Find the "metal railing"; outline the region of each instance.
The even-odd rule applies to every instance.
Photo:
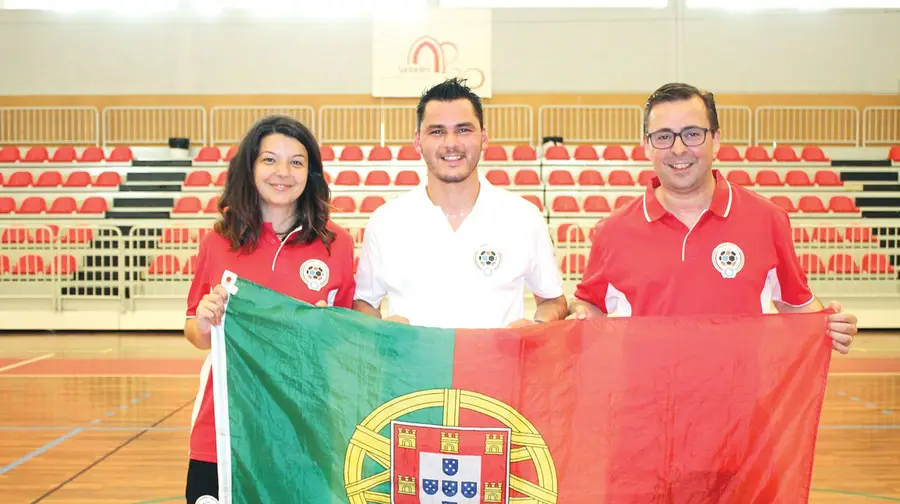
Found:
[[[412,105],[381,106],[373,105],[351,106],[326,106],[319,108],[318,131],[318,139],[321,143],[336,144],[386,144],[411,143],[416,127],[416,108]]]
[[[0,107],[0,144],[21,145],[98,145],[100,141],[100,115],[97,107]]]
[[[137,107],[130,106],[126,107],[108,107],[103,110],[103,127],[102,142],[104,146],[113,145],[154,145],[163,146],[167,145],[170,137],[189,138],[194,145],[205,145],[208,139],[207,135],[208,127],[206,110],[199,106],[151,106]]]
[[[254,123],[269,115],[286,115],[298,120],[314,132],[316,131],[315,112],[311,106],[272,106],[216,106],[211,109],[209,122],[210,126],[209,136],[211,145],[236,145],[240,142]]]
[[[751,145],[753,136],[752,121],[753,113],[749,107],[743,106],[718,106],[717,111],[719,118],[719,122],[722,133],[722,142],[728,144]]]
[[[642,108],[638,106],[575,105],[540,106],[538,113],[538,133],[539,139],[550,136],[561,136],[566,143],[573,144],[577,143],[600,144],[639,143],[642,135]]]
[[[862,147],[877,145],[900,145],[900,107],[868,107],[863,110],[862,129]]]
[[[860,113],[856,107],[807,107],[761,106],[755,110],[755,130],[754,139],[756,144],[771,144],[775,143],[829,145],[845,145],[858,146],[860,141]]]

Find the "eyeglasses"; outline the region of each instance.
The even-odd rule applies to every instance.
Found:
[[[661,149],[666,149],[670,148],[674,145],[676,137],[680,137],[685,146],[693,147],[701,145],[705,142],[709,128],[689,127],[677,133],[668,129],[659,130],[648,134],[647,137],[654,148]]]

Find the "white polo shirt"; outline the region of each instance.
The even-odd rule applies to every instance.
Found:
[[[563,295],[562,282],[547,224],[536,207],[520,196],[493,186],[481,176],[481,187],[473,210],[455,233],[440,207],[433,203],[422,186],[384,204],[373,213],[366,227],[356,278],[356,298],[378,308],[387,295],[389,314],[406,317],[413,325],[448,328],[499,328],[524,317],[524,288],[525,284],[540,298],[553,298]]]

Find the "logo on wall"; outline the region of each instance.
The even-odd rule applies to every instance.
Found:
[[[482,87],[485,82],[485,74],[480,68],[468,68],[464,69],[451,66],[458,59],[459,53],[457,46],[452,42],[441,42],[428,35],[417,38],[410,46],[407,59],[407,66],[399,68],[401,73],[424,73],[451,74],[462,79],[467,79],[467,83],[473,90]]]

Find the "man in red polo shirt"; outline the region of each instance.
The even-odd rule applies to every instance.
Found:
[[[665,85],[651,95],[645,107],[643,143],[656,175],[642,197],[597,223],[585,273],[569,306],[570,315],[579,318],[609,314],[643,316],[735,314],[767,313],[772,303],[780,313],[814,312],[825,309],[810,289],[793,246],[792,231],[788,214],[763,196],[742,187],[731,185],[712,165],[721,135],[713,95],[688,85],[678,83]],[[836,350],[846,354],[857,330],[857,318],[842,312],[839,303],[831,302],[828,333]]]

